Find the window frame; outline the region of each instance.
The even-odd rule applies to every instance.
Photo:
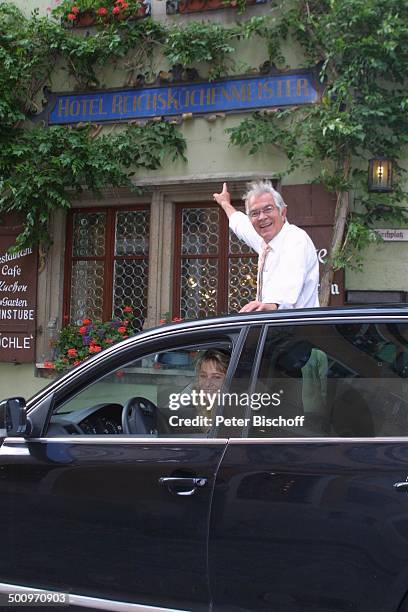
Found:
[[[229,388],[234,377],[238,362],[244,348],[247,335],[251,326],[238,327],[230,324],[226,329],[222,326],[207,330],[189,330],[181,339],[179,334],[172,334],[152,337],[134,345],[133,343],[120,353],[108,356],[91,371],[78,372],[79,377],[73,376],[69,385],[63,385],[52,393],[52,397],[47,407],[48,412],[44,423],[41,429],[42,433],[41,437],[46,437],[50,421],[53,415],[58,413],[59,406],[63,405],[112,372],[138,359],[156,352],[164,352],[168,350],[173,350],[198,343],[209,346],[225,342],[230,342],[232,346],[231,357],[225,380],[225,388]],[[106,436],[119,441],[124,436]],[[67,434],[67,440],[74,437]],[[214,437],[223,437],[216,433]],[[84,438],[85,434],[78,436]],[[171,439],[178,437],[173,435]]]
[[[173,256],[173,280],[174,284],[172,300],[172,310],[173,316],[180,317],[181,299],[181,270],[183,260],[194,259],[211,259],[218,262],[217,305],[217,311],[215,316],[219,316],[228,312],[228,300],[229,260],[240,259],[250,259],[257,258],[258,254],[252,251],[245,253],[229,253],[229,222],[227,216],[217,204],[206,202],[196,202],[190,203],[182,202],[175,205],[175,234]],[[219,210],[218,253],[217,256],[211,253],[187,254],[182,254],[182,217],[184,209],[210,209]],[[234,205],[242,207],[242,202]]]
[[[72,275],[73,261],[100,261],[104,262],[103,302],[102,314],[102,320],[107,321],[113,318],[113,303],[114,269],[115,261],[119,258],[123,259],[123,256],[116,256],[114,252],[115,242],[115,227],[116,215],[121,212],[146,211],[151,212],[151,207],[149,203],[141,204],[118,206],[107,206],[74,208],[68,211],[66,227],[66,240],[64,266],[63,309],[63,321],[70,321],[71,315]],[[78,257],[73,255],[72,251],[73,247],[73,223],[75,214],[84,214],[87,213],[106,213],[105,240],[105,256],[100,256]],[[135,255],[127,256],[126,259],[131,260],[143,260],[147,261],[149,275],[150,253],[150,248],[146,255]]]

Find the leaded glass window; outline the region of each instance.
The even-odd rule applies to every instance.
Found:
[[[149,246],[149,229],[150,215],[149,210],[138,208],[125,210],[116,208],[99,211],[79,210],[72,212],[69,219],[67,243],[68,249],[65,313],[72,322],[79,322],[86,318],[97,320],[108,320],[114,317],[121,318],[124,306],[131,306],[142,327],[147,311],[148,264]]]
[[[173,315],[185,318],[199,318],[229,312],[237,312],[245,304],[256,297],[257,255],[229,230],[227,217],[217,206],[204,205],[180,205],[177,210],[176,217],[175,264],[175,283],[173,301]]]

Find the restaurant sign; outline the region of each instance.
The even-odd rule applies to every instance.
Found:
[[[297,71],[266,76],[247,77],[228,79],[211,82],[199,82],[184,84],[167,84],[163,86],[154,86],[82,93],[50,93],[48,106],[41,114],[36,116],[36,120],[45,120],[49,125],[68,124],[83,122],[116,122],[152,118],[158,116],[167,117],[186,114],[201,114],[223,112],[240,112],[259,109],[316,103],[319,99],[319,88],[312,72]]]
[[[9,362],[26,363],[35,361],[35,343],[37,272],[37,254],[33,249],[27,248],[14,253],[9,253],[9,248],[14,246],[16,236],[22,229],[21,225],[16,224],[12,216],[5,217],[7,225],[0,226],[0,362]]]

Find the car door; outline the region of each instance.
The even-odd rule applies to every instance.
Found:
[[[40,588],[73,594],[75,604],[113,610],[122,604],[151,605],[166,609],[207,610],[210,605],[207,564],[208,524],[215,476],[227,442],[214,428],[172,428],[167,425],[176,412],[169,410],[170,398],[191,386],[195,376],[195,362],[198,355],[210,347],[217,347],[230,355],[230,367],[226,377],[227,384],[234,366],[234,350],[239,350],[239,330],[186,335],[161,344],[158,340],[104,365],[102,373],[92,373],[75,381],[74,373],[52,396],[46,396],[30,413],[36,431],[42,418],[45,422],[43,435],[26,439],[8,437],[0,450],[0,471],[1,523],[7,538],[0,561],[1,584]],[[135,416],[134,426],[142,429],[124,434],[122,418],[123,408],[130,399],[128,418]],[[161,418],[151,417],[156,407]]]
[[[396,610],[408,589],[408,324],[392,318],[329,320],[279,323],[265,328],[249,391],[254,399],[247,411],[248,423],[241,439],[231,439],[217,474],[211,518],[209,547],[210,581],[214,610],[268,610],[289,612],[357,610],[370,612]]]

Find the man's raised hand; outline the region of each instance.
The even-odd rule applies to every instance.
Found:
[[[227,189],[227,183],[223,182],[223,188],[221,193],[214,193],[213,196],[214,200],[220,205],[227,204],[231,205],[231,200],[230,195]]]
[[[228,191],[227,187],[227,183],[223,182],[223,188],[221,193],[214,193],[213,198],[224,210],[228,217],[235,212],[235,208],[231,205],[231,197]]]

